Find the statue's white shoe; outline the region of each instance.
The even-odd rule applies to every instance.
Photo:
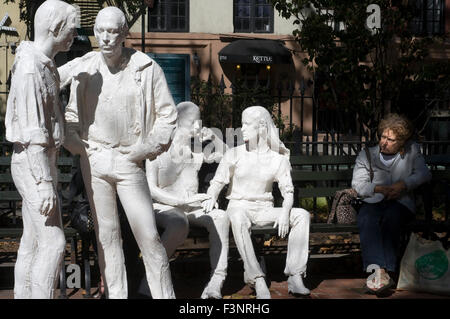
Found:
[[[255,283],[256,297],[258,299],[271,299],[270,291],[269,290],[265,281],[265,278],[261,277],[260,277],[258,278],[257,278]]]
[[[294,276],[289,276],[288,281],[288,292],[295,294],[305,295],[309,295],[310,294],[310,290],[305,287],[303,283],[303,281],[301,275],[292,275]]]
[[[222,299],[221,291],[225,278],[221,276],[217,275],[213,275],[204,290],[201,296],[202,299]]]

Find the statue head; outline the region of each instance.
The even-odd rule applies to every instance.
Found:
[[[278,129],[275,125],[270,114],[267,109],[261,106],[252,106],[245,109],[242,114],[242,132],[243,138],[246,143],[254,143],[253,145],[259,144],[260,139],[264,139],[269,147],[272,150],[283,155],[289,156],[290,152],[281,141],[279,137]]]
[[[104,56],[109,57],[120,55],[122,51],[122,45],[128,33],[128,27],[124,13],[116,7],[106,7],[98,12],[95,22],[94,29],[94,34],[98,42],[99,47]]]
[[[182,102],[177,105],[177,111],[178,115],[177,122],[177,129],[182,130],[187,133],[188,131],[190,138],[200,131],[201,127],[200,116],[200,112],[199,107],[195,104],[191,102]]]
[[[36,11],[34,19],[35,40],[51,38],[56,52],[70,50],[74,37],[77,35],[76,30],[77,13],[75,7],[65,2],[57,0],[47,0]]]

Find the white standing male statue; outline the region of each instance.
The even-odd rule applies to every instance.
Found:
[[[67,123],[67,140],[65,145],[72,153],[81,155],[80,160],[84,181],[94,218],[98,247],[100,269],[105,283],[105,293],[108,298],[120,299],[128,297],[126,272],[116,199],[116,193],[122,204],[134,236],[142,254],[149,286],[153,299],[170,299],[175,298],[167,255],[157,231],[151,196],[147,183],[144,167],[144,159],[154,158],[168,148],[177,117],[176,109],[161,67],[144,53],[123,47],[123,43],[128,33],[128,29],[123,12],[115,7],[108,7],[99,11],[95,22],[94,33],[99,45],[101,52],[91,52],[66,64],[60,68],[61,80],[71,82],[71,94],[65,115]]]
[[[201,128],[200,113],[198,106],[191,102],[182,102],[177,105],[178,117],[177,126],[172,143],[168,151],[162,154],[152,161],[146,160],[146,166],[147,178],[154,202],[157,225],[165,229],[161,237],[169,257],[173,254],[178,246],[183,243],[189,233],[189,225],[204,227],[209,231],[210,251],[211,277],[201,296],[202,299],[213,298],[218,299],[222,298],[221,289],[227,273],[228,244],[230,227],[230,223],[225,211],[216,209],[206,214],[201,206],[201,202],[209,198],[207,194],[198,193],[199,184],[198,173],[204,161],[210,161],[212,157],[220,159],[227,148],[220,138],[216,136],[212,130],[207,128]],[[215,152],[211,154],[206,154],[202,152],[191,152],[191,138],[197,138],[199,143],[209,140],[215,145]]]
[[[293,186],[290,171],[289,151],[279,139],[278,132],[268,111],[260,106],[253,106],[244,110],[242,114],[242,131],[244,144],[228,150],[223,157],[206,193],[212,196],[202,204],[207,212],[212,209],[222,189],[226,184],[230,184],[227,197],[229,201],[227,208],[236,245],[244,263],[244,279],[249,285],[254,286],[258,299],[270,299],[270,292],[265,281],[265,275],[256,257],[251,239],[251,225],[257,225],[262,226],[273,225],[278,228],[278,235],[283,238],[289,233],[286,266],[284,271],[288,277],[288,289],[290,293],[306,295],[311,292],[304,286],[302,278],[305,274],[308,255],[310,215],[306,210],[299,208],[293,208]],[[273,206],[272,186],[276,181],[283,197],[283,205],[279,209]]]
[[[57,196],[57,174],[56,161],[58,149],[63,141],[64,134],[62,107],[59,98],[59,90],[60,80],[53,57],[59,52],[69,50],[76,35],[76,11],[74,7],[61,1],[48,0],[37,9],[34,20],[35,38],[33,42],[23,40],[18,48],[12,71],[11,87],[8,99],[5,122],[6,130],[6,139],[14,143],[11,164],[11,173],[15,184],[22,198],[23,235],[20,242],[15,269],[14,297],[18,299],[33,298],[53,298],[54,288],[58,277],[66,243]]]

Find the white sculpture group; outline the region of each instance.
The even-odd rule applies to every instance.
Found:
[[[211,278],[200,297],[205,298],[222,298],[221,289],[227,274],[228,246],[230,222],[236,244],[244,263],[244,280],[255,287],[258,298],[271,298],[265,279],[265,275],[256,258],[250,238],[251,225],[273,225],[277,227],[279,236],[284,237],[289,233],[286,272],[290,292],[306,295],[310,292],[301,281],[305,273],[308,254],[309,212],[293,207],[293,188],[290,173],[289,152],[278,138],[278,132],[267,109],[258,106],[247,108],[242,115],[242,131],[245,143],[229,149],[211,129],[201,128],[200,111],[195,104],[186,101],[175,106],[161,67],[145,54],[122,46],[128,31],[124,14],[115,7],[104,8],[97,15],[94,31],[101,52],[91,52],[56,69],[53,59],[57,51],[68,51],[75,35],[75,9],[60,0],[47,0],[35,13],[35,42],[22,42],[17,51],[6,115],[7,139],[14,143],[11,170],[16,185],[23,199],[24,234],[21,240],[15,271],[15,298],[52,298],[57,276],[64,251],[65,241],[56,192],[57,178],[56,160],[58,147],[63,144],[71,153],[79,155],[85,185],[94,219],[101,273],[107,298],[127,298],[127,280],[116,199],[118,194],[143,258],[148,283],[153,298],[175,298],[168,259],[186,238],[191,224],[204,227],[209,231]],[[220,164],[206,194],[198,192],[198,172],[203,162],[211,157],[191,149],[191,139],[213,142],[216,152],[212,155]],[[63,116],[59,99],[59,88],[70,84],[70,99]],[[217,208],[217,199],[225,184],[230,184],[226,212]],[[277,183],[284,198],[282,208],[273,208],[272,185]],[[156,226],[164,229],[160,238]]]

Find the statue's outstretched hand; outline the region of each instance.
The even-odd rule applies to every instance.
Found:
[[[202,206],[204,211],[207,213],[211,212],[214,208],[218,208],[217,198],[211,198],[202,202]]]
[[[57,198],[55,190],[54,190],[52,182],[41,182],[38,186],[38,192],[40,200],[40,211],[41,215],[48,216],[50,216],[56,209],[56,202]]]
[[[274,223],[273,227],[278,227],[278,236],[281,238],[283,238],[288,234],[289,230],[289,213],[285,214],[284,212],[280,214],[278,218]]]
[[[211,198],[211,196],[207,194],[203,193],[199,193],[194,195],[189,197],[189,198],[185,200],[185,204],[191,204],[197,202],[202,202],[207,200]]]

